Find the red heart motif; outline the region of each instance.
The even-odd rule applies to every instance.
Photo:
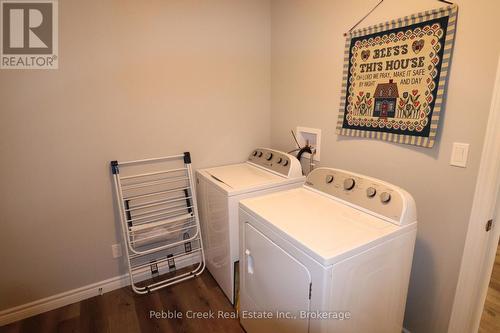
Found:
[[[361,52],[361,57],[363,61],[365,61],[369,58],[370,54],[370,50],[365,50]]]
[[[420,104],[420,102],[418,101],[417,102],[416,100],[415,105],[417,108]]]
[[[412,90],[412,94],[415,96],[418,92],[418,90]]]
[[[412,43],[412,48],[413,52],[417,54],[423,49],[425,41],[422,39],[418,40],[417,40]]]

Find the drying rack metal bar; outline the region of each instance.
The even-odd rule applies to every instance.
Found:
[[[197,228],[195,235],[185,240],[181,240],[176,242],[165,245],[159,246],[158,247],[145,250],[137,250],[134,246],[133,241],[129,237],[128,242],[129,246],[128,247],[129,251],[135,254],[149,254],[156,253],[156,252],[168,249],[174,248],[184,243],[194,241],[197,237],[198,239],[199,231]]]
[[[129,227],[130,232],[134,232],[141,231],[158,227],[164,225],[170,224],[181,221],[189,219],[193,217],[193,216],[192,212],[188,214],[180,215],[180,216],[173,218],[168,219],[161,221],[146,224],[136,225]]]
[[[122,186],[122,190],[132,190],[140,188],[155,186],[161,185],[163,184],[174,183],[188,180],[188,178],[186,177],[178,177],[174,178],[165,178],[158,180],[147,182],[141,183],[127,184],[123,184]]]
[[[166,229],[160,233],[154,235],[138,238],[140,239],[134,239],[130,242],[135,245],[137,243],[143,243],[147,241],[151,241],[154,239],[163,238],[166,236],[168,236],[173,233],[176,233],[189,230],[197,227],[195,226],[197,225],[185,225],[185,226],[178,228]],[[184,240],[182,243],[186,243]]]
[[[160,264],[164,262],[168,262],[170,260],[174,260],[179,259],[185,256],[190,255],[201,252],[201,249],[196,249],[188,253],[183,253],[174,255],[169,257],[165,257],[161,259],[156,260],[155,262],[156,264]],[[150,263],[143,263],[145,264],[140,264],[136,266],[133,265],[132,268],[134,270],[144,269],[150,267]]]
[[[132,285],[135,292],[139,294],[144,294],[155,291],[162,288],[187,280],[200,275],[203,271],[205,267],[205,262],[203,261],[193,270],[189,272],[179,275],[173,277],[160,282],[154,283],[144,287],[136,287],[136,285]]]
[[[158,162],[166,161],[170,161],[183,158],[185,157],[186,153],[182,154],[155,158],[136,160],[126,161],[124,162],[120,162],[119,165],[123,166],[127,166],[137,164],[151,163]]]
[[[176,214],[171,215],[167,215],[168,213],[165,214],[159,217],[144,221],[136,222],[138,221],[131,221],[134,222],[130,224],[135,225],[140,225],[160,221],[171,218],[175,218],[184,215],[181,211],[181,213],[177,212]],[[127,222],[129,223],[128,220]]]
[[[163,208],[161,209],[151,211],[143,213],[140,213],[136,214],[137,217],[132,218],[126,221],[128,222],[141,221],[146,220],[150,218],[154,218],[160,216],[162,216],[169,213],[175,212],[192,209],[193,208],[192,206],[186,207],[185,207],[181,205],[175,205],[177,206]]]
[[[181,191],[189,190],[189,187],[180,187],[172,189],[171,190],[157,191],[145,194],[129,196],[124,197],[123,199],[126,200],[132,200],[139,199],[147,197],[156,196],[169,193],[173,193]]]
[[[187,168],[177,168],[179,169],[174,169],[161,171],[146,173],[128,176],[121,177],[122,182],[123,180],[134,179],[142,177],[158,175],[162,174],[173,173],[183,171],[187,171]]]
[[[193,244],[193,243],[197,242],[198,246],[192,248],[191,250],[194,251],[197,249],[200,249],[201,251],[201,246],[199,240],[199,238],[195,238],[194,240],[184,240],[183,244],[176,245],[179,247],[189,243]],[[142,259],[150,256],[147,254],[131,254],[130,257],[131,261],[132,260],[138,259],[136,260]],[[163,257],[167,255],[165,253],[169,251],[164,251],[160,253],[157,254],[161,257]]]
[[[195,228],[196,224],[192,221],[191,223],[179,224],[162,228],[161,232],[157,232],[153,233],[143,232],[133,233],[133,240],[130,242],[140,242],[146,239],[164,238],[166,236],[172,236],[172,234],[177,233],[177,234],[182,231],[186,231]]]
[[[130,212],[142,209],[147,208],[158,206],[174,202],[181,201],[193,198],[190,196],[187,197],[183,196],[179,196],[181,197],[170,198],[172,199],[167,199],[155,200],[135,205],[133,207],[129,207],[129,208],[125,210]]]
[[[187,152],[179,155],[123,162],[111,161],[111,167],[124,240],[131,284],[132,288],[136,293],[143,294],[198,276],[205,270],[205,259],[193,179],[190,154]],[[187,272],[166,278],[142,286],[138,285],[138,274],[144,275],[149,267],[156,277],[158,264],[170,263],[185,258],[193,260],[196,267],[192,268]],[[146,168],[153,163],[173,163],[181,159],[185,163],[183,168],[177,167],[158,171],[146,172],[135,174],[120,175],[120,168],[133,165],[141,165]],[[184,245],[184,254],[179,252]],[[138,264],[132,261],[140,260]],[[123,195],[126,190],[128,195]]]
[[[135,213],[133,219],[138,220],[136,219],[141,218],[149,216],[156,213],[164,212],[173,212],[175,208],[179,211],[185,210],[189,210],[193,207],[184,207],[186,206],[181,203],[177,202],[171,202],[169,206],[159,208],[155,208],[138,212]],[[147,208],[143,208],[141,209],[145,209]]]

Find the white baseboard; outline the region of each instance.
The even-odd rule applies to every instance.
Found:
[[[0,311],[0,326],[2,326],[36,315],[96,296],[130,285],[129,274],[118,276],[61,293],[8,309]],[[176,261],[176,268],[179,269],[199,262],[200,257],[198,252],[190,256],[186,256]],[[147,279],[151,277],[150,272],[146,271],[137,278],[138,281]],[[160,270],[168,265],[165,261],[165,263],[158,265]]]

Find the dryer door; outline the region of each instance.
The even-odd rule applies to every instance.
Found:
[[[309,322],[307,318],[301,318],[301,311],[305,312],[309,311],[310,301],[309,294],[311,279],[310,274],[306,267],[273,242],[249,223],[245,223],[243,246],[243,259],[240,255],[241,287],[241,322],[248,333],[260,332],[275,332],[304,333],[308,332]],[[266,319],[258,319],[265,315]]]

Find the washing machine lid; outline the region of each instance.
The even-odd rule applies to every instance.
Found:
[[[259,221],[267,225],[280,236],[296,246],[322,264],[327,266],[363,251],[403,230],[407,230],[411,225],[401,227],[335,200],[309,189],[303,187],[272,194],[243,200],[239,203],[242,209],[257,217]]]
[[[262,169],[249,163],[240,163],[242,164],[237,164],[204,169],[203,171],[214,180],[226,186],[226,189],[230,191],[237,191],[262,187],[284,182],[286,182],[287,178]]]

